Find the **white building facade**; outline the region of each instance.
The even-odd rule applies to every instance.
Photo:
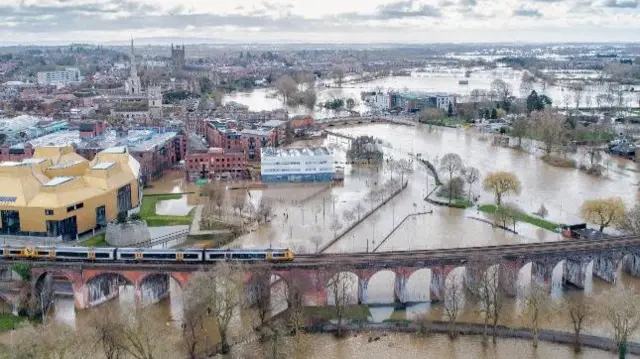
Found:
[[[76,83],[81,81],[82,77],[79,69],[75,68],[67,68],[62,71],[53,71],[37,72],[37,80],[38,84],[43,85],[66,85],[72,83]]]
[[[332,181],[334,175],[333,160],[333,156],[329,150],[324,147],[302,148],[283,148],[265,147],[261,149],[261,175],[263,183],[302,182],[325,182]]]

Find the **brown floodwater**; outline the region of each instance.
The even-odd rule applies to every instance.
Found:
[[[389,144],[385,151],[389,157],[403,158],[407,152],[418,153],[434,162],[448,152],[459,153],[467,165],[477,166],[482,175],[494,170],[515,171],[522,183],[522,195],[506,198],[531,214],[543,203],[549,212],[549,219],[556,222],[575,223],[579,221],[578,208],[584,199],[617,195],[622,197],[629,206],[636,202],[638,177],[634,163],[617,159],[604,178],[595,178],[577,170],[552,167],[543,162],[534,154],[494,146],[480,134],[456,129],[373,124],[335,130],[353,136],[368,134],[381,138]],[[564,240],[556,234],[520,223],[515,227],[519,235],[504,232],[471,217],[483,218],[481,214],[472,209],[466,211],[433,206],[422,200],[434,187],[434,182],[419,163],[413,163],[413,173],[405,175],[409,178],[409,186],[387,204],[329,248],[327,252],[383,251],[470,246]],[[385,166],[378,170],[369,168],[359,169],[346,165],[344,183],[331,187],[320,185],[274,186],[262,190],[250,190],[247,196],[254,205],[262,195],[275,201],[274,218],[271,223],[241,237],[234,244],[246,247],[287,246],[299,251],[314,252],[316,245],[310,241],[312,235],[320,234],[325,244],[335,233],[328,226],[336,217],[343,227],[349,223],[343,211],[354,209],[359,202],[368,210],[371,204],[362,201],[368,191],[392,178],[399,183],[399,177]],[[298,344],[288,339],[283,345],[285,351],[282,357],[327,358],[386,358],[391,357],[414,358],[467,358],[472,356],[485,358],[603,358],[616,356],[597,350],[587,350],[575,357],[570,347],[543,342],[535,351],[529,341],[501,339],[496,346],[483,347],[477,337],[462,337],[453,343],[443,336],[436,335],[425,338],[407,334],[392,334],[376,342],[368,343],[366,334],[338,341],[327,335],[304,336]],[[386,319],[411,318],[426,311],[431,319],[442,319],[442,305],[429,303],[430,270],[426,268],[413,274],[408,283],[409,300],[419,303],[398,311],[389,305],[370,307],[372,321],[380,322]],[[554,269],[551,293],[553,300],[567,297],[572,300],[595,296],[614,286],[591,276],[591,265],[588,269],[585,291],[562,287],[562,264]],[[368,289],[369,304],[392,303],[394,274],[387,270],[372,276]],[[57,298],[51,319],[81,328],[85,326],[89,312],[75,311],[71,298]],[[159,321],[174,323],[179,322],[182,309],[182,289],[172,280],[170,297],[155,305],[162,314],[157,316]],[[184,192],[195,190],[179,173],[173,173],[156,182],[148,192]],[[514,298],[505,303],[501,320],[502,324],[522,326],[521,300]],[[544,328],[571,330],[567,316],[558,314],[544,318]],[[611,335],[608,326],[603,317],[597,317],[585,329],[586,334]],[[345,141],[329,135],[324,144],[333,148],[338,162],[344,161]],[[124,287],[119,298],[109,304],[125,307],[134,306],[133,287]],[[461,320],[471,322],[480,320],[476,313],[474,299],[467,296]],[[519,284],[526,286],[531,279],[531,265],[526,265],[519,273]],[[475,184],[473,191],[481,203],[491,202],[493,197],[482,192],[479,184]],[[257,344],[246,344],[252,356],[238,353],[237,358],[261,358]],[[640,280],[621,273],[618,284],[640,286]],[[193,205],[199,200],[196,195],[188,195],[186,205]],[[274,308],[282,309],[281,298],[275,300]],[[463,267],[452,272],[461,278]],[[396,232],[390,232],[409,215]],[[634,333],[633,340],[640,341],[640,333]],[[7,342],[7,335],[1,335],[0,340]],[[432,213],[412,215],[420,212]]]

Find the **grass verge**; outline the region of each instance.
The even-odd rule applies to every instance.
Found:
[[[182,216],[158,215],[155,211],[157,201],[179,199],[184,195],[180,194],[155,194],[153,195],[145,195],[143,198],[139,214],[142,219],[146,221],[149,227],[155,227],[179,225],[191,225],[194,210],[190,211],[188,215]]]
[[[102,233],[94,236],[88,239],[82,241],[78,243],[79,246],[86,247],[107,247],[110,245],[105,241],[106,233]]]
[[[526,213],[522,212],[517,212],[516,216],[516,220],[522,222],[528,223],[541,228],[556,232],[558,227],[562,226],[564,224],[561,224],[545,220],[545,219],[530,215]],[[497,206],[493,204],[487,204],[478,206],[478,210],[487,213],[491,214],[495,214],[497,210]]]
[[[0,332],[7,331],[20,327],[21,323],[29,320],[27,317],[17,316],[12,315],[14,314],[0,314]]]

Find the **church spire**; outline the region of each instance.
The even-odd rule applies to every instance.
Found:
[[[130,60],[131,64],[130,77],[137,77],[137,67],[135,59],[134,45],[133,38],[131,38]]]

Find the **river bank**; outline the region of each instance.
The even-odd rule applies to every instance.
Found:
[[[359,333],[367,333],[371,332],[378,333],[396,332],[405,333],[419,333],[421,329],[423,334],[449,334],[450,328],[448,322],[429,322],[424,325],[410,321],[387,321],[382,323],[374,323],[364,322],[347,324],[342,326],[342,330]],[[576,338],[573,333],[555,330],[541,329],[539,333],[539,340],[562,345],[573,346]],[[580,343],[584,347],[613,352],[617,352],[617,347],[611,339],[606,337],[582,334],[580,338]],[[499,325],[496,329],[496,337],[501,338],[532,340],[532,331],[528,328],[518,328]],[[481,336],[484,331],[484,325],[473,323],[456,323],[454,331],[459,336]],[[325,324],[304,328],[311,333],[335,333],[338,329],[336,324]],[[627,354],[640,355],[640,342],[628,342],[627,347]],[[489,338],[494,334],[493,328],[489,326],[488,331]]]

